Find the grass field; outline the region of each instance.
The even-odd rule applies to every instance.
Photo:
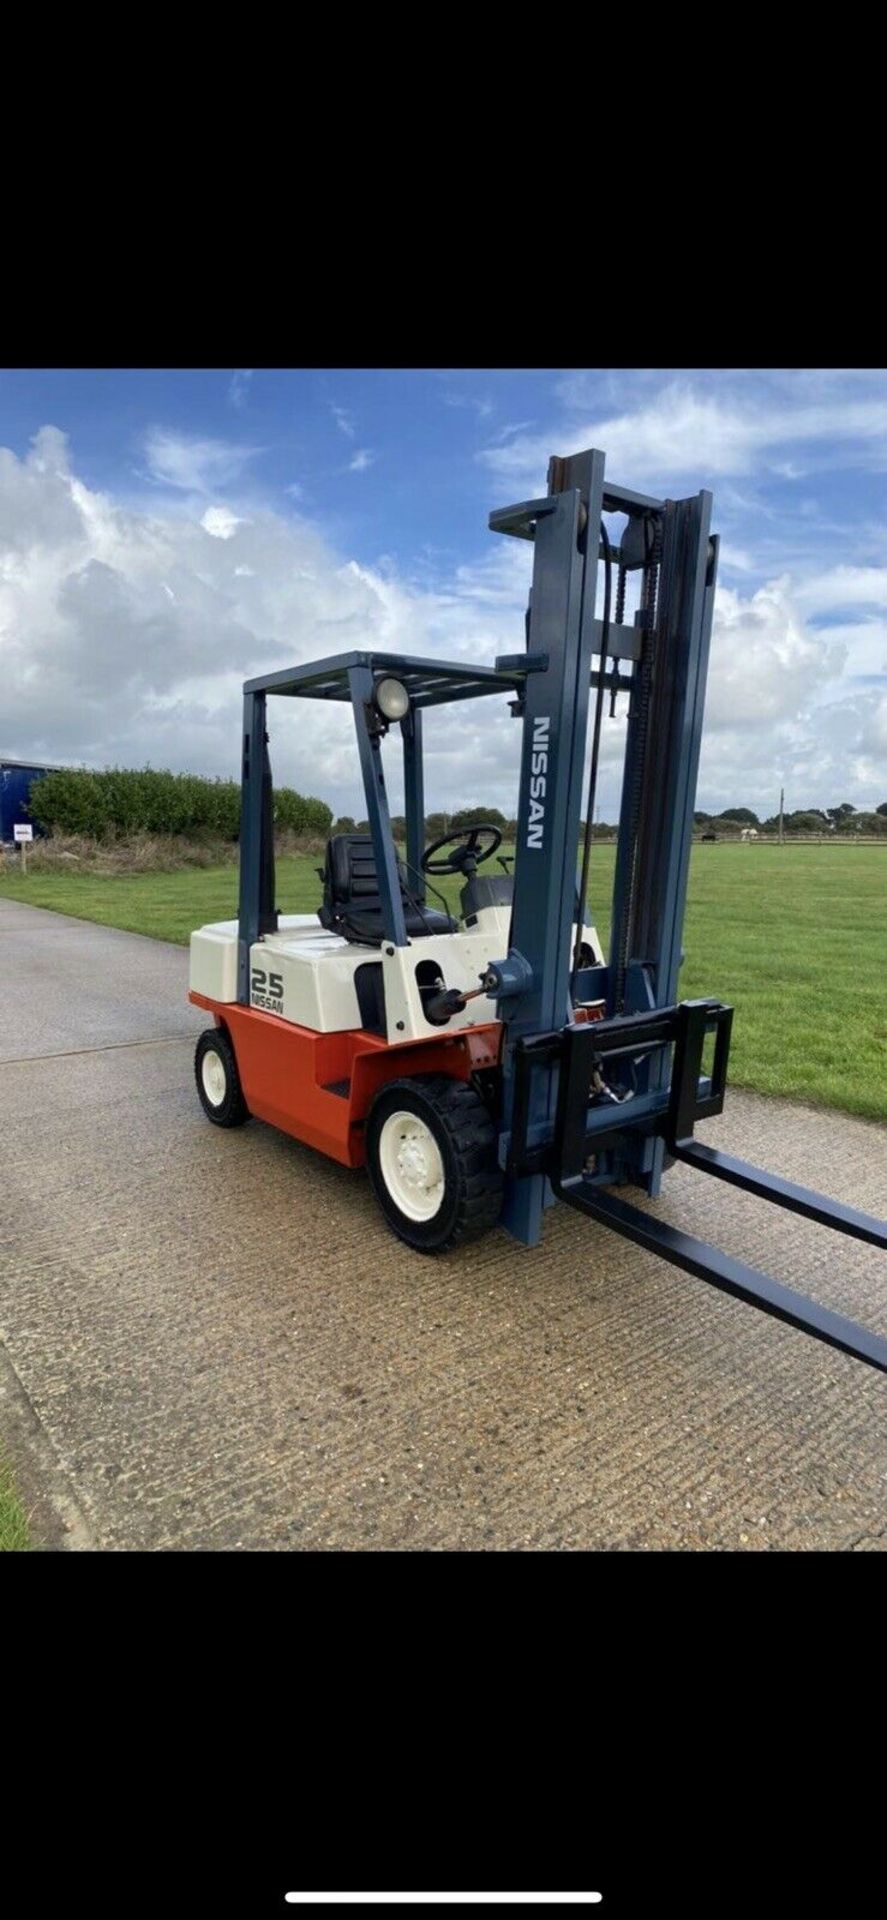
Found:
[[[730,1081],[768,1093],[800,1098],[878,1119],[887,1119],[887,847],[757,845],[696,845],[693,850],[680,991],[683,998],[716,994],[735,1006]],[[237,872],[231,868],[122,875],[0,874],[0,894],[132,931],[185,944],[194,926],[236,916]],[[315,859],[306,856],[278,860],[278,904],[284,912],[314,911],[320,896]],[[591,896],[597,928],[606,941],[615,848],[603,844],[593,850]],[[451,901],[456,899],[456,884],[443,883]]]
[[[26,1551],[29,1546],[28,1526],[25,1514],[17,1498],[6,1470],[0,1465],[0,1551]]]

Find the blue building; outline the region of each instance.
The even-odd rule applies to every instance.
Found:
[[[14,839],[13,829],[16,824],[33,824],[35,837],[42,835],[42,829],[27,811],[32,784],[45,774],[59,768],[43,763],[37,764],[0,756],[0,844],[12,843]]]

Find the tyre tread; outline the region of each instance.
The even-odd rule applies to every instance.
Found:
[[[223,1027],[204,1029],[198,1038],[195,1051],[194,1068],[198,1094],[204,1113],[213,1124],[225,1128],[242,1125],[251,1117],[243,1093],[234,1048],[229,1036]],[[201,1066],[204,1053],[211,1044],[224,1063],[228,1082],[228,1090],[221,1106],[216,1109],[206,1100],[201,1077]]]
[[[503,1177],[495,1157],[497,1134],[492,1118],[476,1090],[468,1084],[444,1074],[431,1074],[385,1083],[377,1098],[403,1091],[422,1092],[443,1127],[457,1163],[459,1178],[459,1195],[455,1216],[445,1239],[436,1245],[426,1245],[395,1226],[395,1231],[419,1252],[438,1253],[473,1242],[495,1226],[501,1213]]]

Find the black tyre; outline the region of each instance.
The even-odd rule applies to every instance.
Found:
[[[243,1095],[234,1050],[230,1040],[222,1028],[214,1028],[203,1031],[198,1040],[195,1055],[195,1075],[198,1093],[204,1111],[213,1124],[223,1127],[241,1126],[250,1116]]]
[[[502,1205],[503,1177],[496,1158],[497,1132],[486,1106],[471,1086],[443,1075],[429,1075],[389,1082],[377,1095],[366,1122],[366,1154],[369,1176],[380,1205],[397,1236],[417,1251],[436,1254],[480,1237],[497,1223]]]

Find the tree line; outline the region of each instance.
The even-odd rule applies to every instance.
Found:
[[[434,812],[425,816],[424,826],[426,843],[442,838],[445,834],[459,832],[469,826],[480,823],[496,826],[502,833],[504,839],[512,839],[516,831],[516,819],[508,819],[499,809],[486,805],[459,809],[452,813]],[[342,814],[333,824],[332,833],[370,833],[369,821]],[[402,840],[406,833],[406,816],[391,815],[391,824],[394,837]]]
[[[152,769],[133,770],[115,768],[97,772],[80,769],[65,769],[48,772],[30,786],[29,813],[44,830],[88,836],[99,840],[142,833],[237,841],[240,828],[240,783]],[[278,827],[324,836],[331,830],[332,810],[324,801],[285,787],[274,788],[275,821]]]
[[[784,830],[789,833],[887,834],[887,805],[887,801],[873,811],[858,810],[850,802],[828,809],[801,809],[784,813]],[[504,839],[514,839],[518,823],[494,807],[476,806],[457,810],[451,814],[436,812],[427,815],[425,821],[426,843],[481,821],[500,827]],[[779,832],[779,814],[762,819],[749,807],[734,807],[713,815],[704,811],[694,811],[694,825],[702,829],[729,832],[751,827],[764,834]],[[335,821],[333,833],[369,833],[369,822],[344,815]],[[595,821],[593,837],[610,837],[618,833],[618,823]],[[406,822],[403,816],[393,815],[392,827],[396,839],[405,838]],[[584,821],[580,821],[580,833],[584,833]]]
[[[240,783],[148,768],[139,770],[113,768],[98,772],[66,768],[44,774],[31,788],[29,813],[43,829],[102,838],[142,833],[238,840],[240,820]],[[369,833],[369,821],[342,814],[334,823],[332,810],[323,800],[275,785],[274,800],[276,826],[321,837],[331,833]],[[799,809],[784,814],[784,826],[787,833],[887,834],[887,800],[873,811],[859,810],[849,801],[828,809]],[[482,821],[499,828],[505,840],[514,840],[517,822],[494,806],[478,805],[428,813],[424,824],[426,844]],[[701,829],[735,831],[748,826],[766,834],[778,832],[779,814],[762,819],[748,807],[733,807],[716,814],[696,810],[693,823]],[[595,821],[593,837],[610,837],[618,831],[615,822]],[[405,816],[393,815],[391,824],[396,839],[403,841],[406,831]]]
[[[832,833],[849,835],[859,832],[868,835],[887,834],[887,800],[873,810],[857,809],[852,803],[846,802],[827,809],[809,808],[783,812],[784,830],[789,833]],[[749,807],[728,808],[716,816],[700,811],[694,812],[694,824],[704,828],[752,827],[763,833],[778,833],[781,818],[778,813],[762,819]]]

